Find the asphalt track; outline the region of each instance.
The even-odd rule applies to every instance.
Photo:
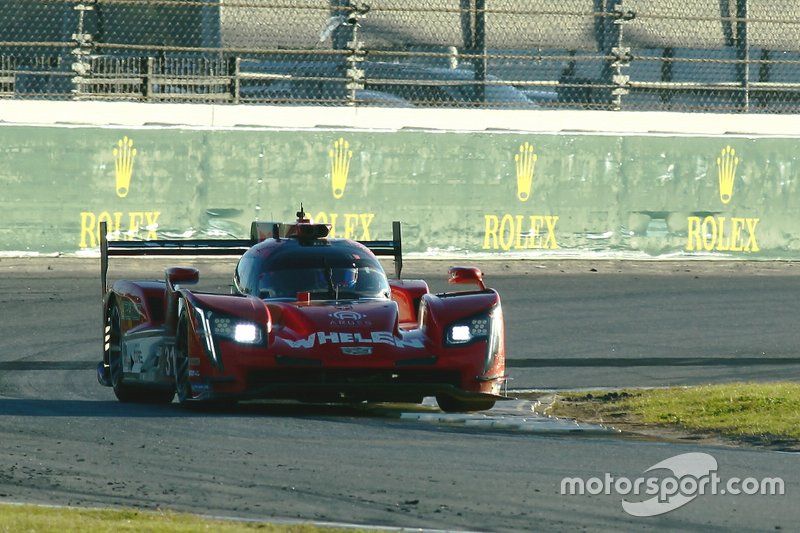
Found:
[[[796,498],[800,489],[798,455],[772,451],[636,439],[588,427],[571,427],[535,419],[523,403],[509,404],[489,412],[456,420],[438,417],[432,407],[409,418],[407,409],[394,407],[376,410],[293,404],[249,404],[230,411],[200,414],[169,406],[123,405],[95,381],[94,366],[100,354],[100,292],[96,260],[66,258],[0,260],[0,501],[86,506],[126,506],[258,519],[296,519],[470,531],[607,530],[793,530],[800,519]],[[482,264],[488,283],[500,290],[506,318],[509,365],[513,388],[549,388],[636,385],[644,386],[754,379],[797,379],[797,319],[800,267],[792,264],[564,262],[494,262]],[[577,496],[561,495],[563,477],[639,477],[654,464],[676,455],[699,450],[715,456],[721,478],[763,478],[779,476],[785,481],[785,496],[705,495],[660,517],[636,518],[623,512],[620,493]],[[423,276],[439,291],[448,262],[407,262],[406,277]],[[112,275],[160,278],[161,264],[139,260],[112,270]],[[201,269],[206,287],[225,290],[230,268],[205,264]]]

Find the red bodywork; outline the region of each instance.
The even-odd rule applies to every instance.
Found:
[[[499,294],[483,286],[482,275],[476,268],[451,268],[449,282],[475,285],[467,290],[431,295],[424,280],[389,280],[390,293],[380,298],[318,298],[299,292],[296,298],[262,298],[250,291],[237,270],[235,295],[193,292],[185,286],[196,282],[199,274],[194,269],[168,268],[165,282],[117,281],[104,297],[105,344],[103,361],[98,368],[99,382],[113,387],[119,399],[136,401],[171,400],[170,391],[178,391],[179,402],[276,398],[331,402],[391,401],[420,402],[425,396],[435,396],[441,408],[452,412],[491,408],[506,380],[503,320]],[[244,259],[277,254],[277,250],[301,246],[282,238],[267,238],[246,251],[239,265],[249,266]],[[314,246],[354,247],[360,260],[371,245],[315,236]],[[301,252],[313,255],[318,249],[305,249]]]

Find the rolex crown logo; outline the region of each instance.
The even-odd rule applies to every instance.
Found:
[[[332,191],[335,199],[340,199],[343,195],[347,182],[349,173],[350,163],[353,153],[350,149],[350,143],[342,138],[341,138],[334,142],[333,148],[329,152],[329,156],[331,164],[331,171]]]
[[[518,199],[523,202],[527,201],[532,195],[532,188],[535,165],[538,157],[534,152],[534,147],[530,143],[526,142],[519,146],[519,152],[514,157],[516,165],[517,193]]]
[[[728,204],[732,198],[733,194],[733,189],[736,172],[737,167],[739,163],[739,159],[734,149],[728,145],[722,150],[720,155],[717,159],[718,172],[720,192],[720,199],[723,204]]]
[[[118,141],[117,146],[113,150],[113,154],[115,162],[116,194],[121,198],[126,197],[129,191],[130,183],[133,171],[134,160],[137,153],[136,148],[133,148],[133,140],[126,136]]]

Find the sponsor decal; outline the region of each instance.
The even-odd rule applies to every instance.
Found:
[[[362,314],[351,310],[340,310],[333,313],[330,313],[329,316],[338,320],[342,320],[359,321],[366,316]]]
[[[109,232],[114,235],[115,239],[120,238],[126,240],[138,240],[142,239],[153,240],[157,239],[158,219],[162,212],[135,211],[129,212],[114,212],[104,211],[99,213],[85,212],[80,212],[80,248],[94,248],[99,245],[100,235],[100,222],[106,222]],[[143,226],[146,231],[140,231]]]
[[[372,240],[370,233],[370,226],[375,216],[375,213],[338,213],[321,211],[312,217],[315,223],[331,225],[330,238],[341,238],[359,240]],[[353,154],[349,142],[343,138],[336,139],[328,152],[330,164],[330,180],[331,188],[334,199],[341,199],[344,195],[349,178],[350,164]]]
[[[115,239],[132,240],[153,240],[157,239],[158,220],[162,212],[154,211],[130,211],[104,210],[99,212],[85,211],[80,213],[80,249],[99,247],[100,235],[100,223],[105,222],[111,235]],[[130,192],[135,160],[138,153],[131,138],[125,136],[117,141],[116,146],[111,150],[114,160],[115,182],[116,195],[120,198],[126,198]]]
[[[516,165],[517,191],[517,196],[520,201],[525,202],[532,196],[532,189],[535,166],[538,156],[534,152],[534,146],[527,142],[523,142],[519,147],[519,151],[514,157]]]
[[[516,250],[545,249],[551,250],[559,248],[556,237],[556,227],[559,219],[558,215],[522,214],[504,213],[506,214],[484,214],[484,236],[482,250],[501,250],[505,251]],[[514,156],[517,199],[521,202],[528,202],[533,196],[533,187],[535,168],[538,157],[532,144],[528,142],[522,142]]]
[[[346,310],[341,310],[328,315],[331,317],[330,326],[333,327],[368,327],[372,325],[372,321],[366,320],[366,315],[354,311]]]
[[[339,213],[319,212],[313,218],[314,222],[318,223],[331,225],[331,231],[328,237],[335,238],[340,237],[348,239],[363,240],[372,240],[370,232],[370,226],[375,217],[375,213]]]
[[[690,215],[687,219],[687,238],[686,251],[725,252],[738,252],[749,253],[761,251],[757,239],[757,228],[761,218],[729,215],[723,216],[708,215],[704,217]],[[721,150],[720,154],[716,159],[718,173],[719,195],[720,200],[723,205],[729,204],[733,198],[736,173],[740,160],[734,148],[728,145]]]
[[[421,339],[412,339],[408,340],[394,336],[392,332],[386,331],[375,331],[370,333],[330,332],[319,332],[311,333],[308,337],[294,341],[286,339],[286,343],[292,348],[312,348],[317,345],[336,344],[364,344],[368,345],[383,344],[394,346],[398,348],[423,348],[424,345]]]
[[[559,217],[552,215],[518,215],[506,214],[502,216],[486,214],[485,219],[483,249],[496,250],[555,249],[559,248],[556,238],[556,227]]]
[[[127,298],[121,299],[120,314],[120,319],[123,321],[141,322],[144,317],[142,312],[140,312],[141,307]]]
[[[739,160],[734,149],[729,145],[722,149],[720,156],[717,159],[720,199],[723,204],[727,204],[731,201],[733,194],[734,183]]]
[[[118,141],[117,146],[112,151],[115,163],[116,192],[118,197],[122,198],[126,197],[128,193],[133,172],[134,160],[137,154],[137,149],[133,147],[133,140],[126,136]]]
[[[340,200],[343,196],[347,183],[351,161],[353,153],[350,149],[350,143],[343,138],[340,138],[334,142],[333,146],[329,151],[331,182],[333,197]]]
[[[756,231],[760,218],[721,217],[709,216],[702,219],[697,216],[689,216],[688,221],[688,236],[687,251],[710,251],[745,252],[758,252],[760,249],[757,242]]]

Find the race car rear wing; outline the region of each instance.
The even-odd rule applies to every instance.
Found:
[[[403,265],[402,250],[401,225],[399,221],[393,221],[392,226],[392,230],[393,236],[391,240],[382,240],[358,241],[363,245],[370,249],[376,256],[392,256],[394,260],[395,274],[395,279],[400,279]]]
[[[262,240],[275,236],[279,238],[286,236],[289,225],[278,223],[252,222],[250,239],[168,239],[146,240],[109,240],[107,224],[104,220],[100,225],[101,279],[103,295],[108,291],[107,278],[109,266],[109,257],[114,256],[240,256],[250,248]],[[377,256],[390,256],[394,257],[395,277],[400,278],[403,264],[402,253],[401,227],[399,221],[392,221],[393,236],[391,240],[379,240],[357,241],[369,249]]]

